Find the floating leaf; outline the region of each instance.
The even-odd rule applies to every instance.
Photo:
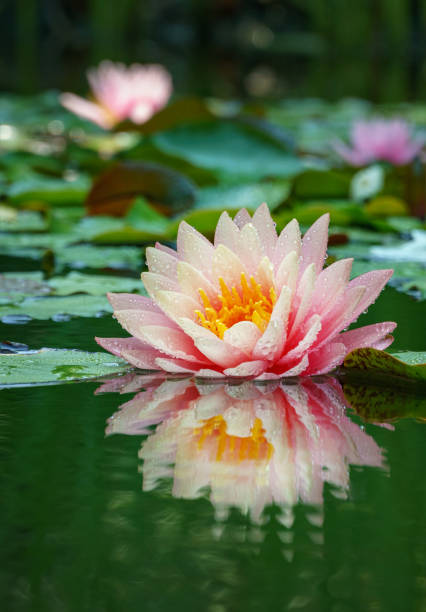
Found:
[[[105,296],[79,294],[68,296],[29,297],[16,304],[8,304],[0,305],[0,320],[4,323],[24,323],[32,319],[44,320],[51,319],[58,321],[66,321],[75,316],[82,317],[91,317],[100,316],[107,312],[111,312],[112,308]]]
[[[120,131],[125,130],[130,130],[137,131],[144,134],[149,134],[170,129],[183,123],[193,123],[199,121],[204,121],[214,116],[207,102],[201,98],[193,97],[185,97],[172,102],[156,113],[147,121],[141,124],[136,124],[129,122],[119,124],[116,129]]]
[[[292,184],[287,180],[271,182],[247,183],[233,186],[218,186],[206,187],[199,190],[196,198],[195,209],[225,209],[225,210],[245,208],[252,210],[258,207],[262,202],[266,202],[271,210],[273,210],[287,199]]]
[[[302,170],[302,163],[297,157],[288,152],[286,148],[242,125],[229,121],[221,121],[202,124],[189,127],[179,127],[170,131],[156,134],[153,138],[155,145],[161,150],[168,154],[182,158],[197,166],[214,171],[218,177],[229,181],[238,179],[251,181],[270,176],[285,177],[293,176]]]
[[[357,379],[382,383],[392,387],[413,383],[420,384],[426,388],[426,352],[415,352],[409,351],[391,354],[372,348],[361,348],[355,350],[348,354],[344,361],[344,370],[345,374]]]
[[[22,386],[29,386],[35,384],[68,382],[74,380],[81,380],[109,376],[113,374],[120,374],[129,370],[129,365],[122,360],[109,354],[101,353],[92,353],[74,350],[44,348],[38,351],[26,353],[6,354],[0,354],[0,388],[17,385]]]
[[[294,198],[308,199],[333,198],[348,198],[351,176],[348,171],[328,170],[327,171],[310,169],[303,172],[295,179],[293,186],[292,194]]]
[[[137,196],[144,197],[162,210],[171,211],[185,210],[193,204],[195,197],[195,186],[183,175],[173,170],[156,164],[141,162],[131,162],[127,161],[115,164],[98,177],[93,184],[86,201],[87,209],[90,215],[107,214],[117,216],[124,216]]]
[[[67,247],[58,251],[56,260],[58,268],[68,267],[80,269],[86,268],[117,269],[126,269],[139,271],[142,267],[142,252],[140,248],[134,247],[102,247],[87,245],[77,245]]]
[[[68,295],[76,293],[83,293],[91,295],[105,296],[106,291],[113,292],[121,292],[130,293],[136,291],[139,293],[146,294],[142,282],[139,278],[128,278],[119,276],[103,275],[91,275],[78,272],[71,272],[63,277],[54,277],[49,280],[48,285],[53,290],[55,295]]]
[[[28,201],[44,201],[53,204],[70,204],[83,202],[90,186],[90,181],[88,177],[83,175],[79,175],[73,180],[68,180],[48,177],[34,174],[33,176],[23,178],[12,183],[7,192],[9,200],[14,203],[18,203]]]
[[[37,272],[17,273],[8,273],[0,274],[0,304],[12,304],[22,301],[25,297],[38,295],[38,296],[50,294],[52,290],[47,283],[43,282],[43,273]]]

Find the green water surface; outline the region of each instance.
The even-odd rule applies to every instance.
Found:
[[[363,424],[358,417],[351,417],[384,450],[384,467],[350,467],[350,489],[344,497],[341,491],[325,483],[323,505],[295,505],[291,522],[284,520],[282,507],[268,506],[257,523],[232,507],[227,517],[218,513],[206,494],[190,501],[173,497],[171,478],[164,478],[154,490],[143,492],[138,451],[146,435],[105,435],[106,420],[133,394],[93,394],[100,384],[94,382],[0,390],[0,472],[2,499],[0,509],[0,589],[4,611],[62,611],[97,612],[194,610],[211,612],[299,610],[333,612],[366,611],[426,611],[426,477],[426,430],[423,423],[402,419],[391,428]],[[109,316],[97,319],[77,319],[63,323],[36,321],[20,325],[2,325],[2,333],[9,339],[28,343],[31,347],[52,346],[95,350],[93,335],[121,335],[116,322]],[[422,349],[425,343],[421,304],[389,288],[364,317],[363,324],[396,317],[399,323],[394,349]]]

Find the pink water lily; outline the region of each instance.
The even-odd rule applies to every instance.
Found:
[[[392,270],[376,270],[349,281],[353,259],[339,260],[323,270],[327,247],[329,215],[322,215],[302,237],[297,220],[292,220],[278,236],[267,205],[263,203],[251,217],[244,208],[232,219],[225,211],[219,219],[213,244],[185,222],[180,223],[176,251],[157,243],[156,248],[147,248],[146,255],[149,270],[141,275],[150,297],[128,294],[108,294],[115,317],[132,338],[96,338],[101,346],[139,368],[177,373],[193,373],[203,377],[259,377],[268,378],[326,373],[338,366],[352,349],[367,346],[383,349],[391,343],[395,323],[387,322],[343,332],[377,297],[392,274]]]
[[[341,157],[352,166],[363,166],[375,161],[386,161],[394,165],[404,165],[410,163],[420,151],[424,143],[423,140],[413,138],[409,124],[401,119],[377,119],[373,120],[361,120],[354,122],[351,133],[352,149],[340,141],[334,142],[334,148]]]
[[[166,104],[172,92],[172,83],[170,75],[165,68],[160,65],[146,65],[134,64],[128,67],[123,64],[104,61],[96,68],[90,69],[87,74],[93,97],[93,102],[71,93],[63,93],[60,98],[62,105],[72,112],[95,123],[104,129],[109,129],[123,120],[128,119],[138,124],[145,122]]]
[[[207,489],[212,503],[222,516],[233,506],[250,515],[254,521],[260,519],[265,506],[274,503],[291,512],[291,507],[300,502],[311,505],[323,503],[323,489],[325,481],[338,490],[340,498],[346,496],[350,484],[349,465],[384,467],[382,451],[372,437],[346,416],[344,399],[339,383],[333,378],[322,384],[306,378],[302,384],[287,385],[275,380],[260,386],[251,381],[240,384],[196,384],[190,379],[155,381],[133,376],[122,381],[122,392],[144,389],[124,404],[109,421],[106,434],[147,435],[138,454],[143,460],[143,490],[153,490],[165,477],[173,479],[172,495],[179,498],[196,499]],[[100,388],[100,392],[116,390],[108,383]]]

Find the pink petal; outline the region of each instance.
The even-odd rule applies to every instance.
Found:
[[[225,331],[223,338],[224,341],[228,344],[239,349],[248,355],[251,355],[254,347],[261,335],[259,328],[253,323],[249,321],[242,321],[235,324],[230,328]]]
[[[210,279],[211,263],[215,251],[213,245],[201,234],[185,222],[181,222],[179,226],[177,238],[177,251],[179,258],[189,263],[197,268]]]
[[[186,262],[179,262],[177,268],[177,275],[180,291],[198,301],[201,306],[203,303],[200,294],[200,290],[204,291],[214,307],[221,306],[218,296],[219,289],[212,284],[197,268]]]
[[[101,106],[74,94],[70,93],[65,93],[60,96],[61,104],[70,111],[83,118],[93,122],[105,129],[111,128],[115,122]]]
[[[321,271],[324,264],[326,254],[328,239],[328,229],[330,217],[328,213],[323,215],[308,229],[303,238],[301,254],[301,264],[300,275],[312,263],[314,263],[317,276]]]
[[[273,262],[276,268],[280,265],[282,260],[290,253],[295,250],[297,257],[299,257],[302,245],[299,225],[296,219],[294,219],[288,223],[281,232],[275,246],[275,251],[273,255]]]
[[[176,280],[177,266],[177,260],[175,256],[160,249],[151,247],[146,248],[146,259],[149,271],[152,273],[156,273],[167,277],[172,280]]]
[[[196,320],[197,317],[195,313],[200,307],[200,303],[191,297],[175,291],[158,291],[156,295],[156,302],[164,313],[179,324],[179,319],[183,317],[190,319]]]
[[[271,259],[277,242],[277,234],[275,226],[275,223],[272,218],[268,207],[266,203],[262,203],[256,210],[252,218],[252,222],[258,233],[260,241],[263,246],[265,254]]]
[[[308,356],[304,355],[301,360],[285,364],[275,369],[276,373],[281,377],[289,377],[298,376],[304,374],[309,364]]]
[[[95,338],[96,342],[105,349],[117,356],[121,357],[136,367],[143,369],[154,370],[158,369],[155,363],[155,358],[161,354],[159,352],[135,338]]]
[[[386,336],[394,331],[397,323],[391,322],[382,322],[344,332],[338,335],[338,341],[344,344],[348,353],[354,349],[368,347],[378,348],[377,344],[383,345],[382,344]]]
[[[235,250],[239,237],[239,230],[237,226],[225,210],[221,215],[218,222],[215,232],[214,244],[216,248],[220,243],[227,247],[231,250]]]
[[[145,342],[162,352],[175,358],[182,359],[192,362],[207,363],[207,362],[195,347],[193,341],[180,329],[173,329],[156,325],[145,326],[140,329],[140,333]]]
[[[216,279],[223,278],[224,281],[228,288],[239,287],[241,283],[241,274],[243,273],[247,276],[247,269],[237,255],[229,249],[223,245],[220,245],[215,249],[213,257],[210,261],[213,271],[214,276]]]
[[[142,280],[148,293],[153,300],[157,301],[156,296],[159,291],[179,291],[179,285],[177,279],[173,280],[161,274],[150,272],[143,272],[141,275]]]
[[[289,288],[292,294],[294,294],[296,288],[299,270],[299,260],[296,251],[292,251],[287,254],[280,264],[276,273],[276,285],[279,292],[285,285]]]
[[[115,317],[123,328],[134,337],[142,341],[144,341],[141,330],[144,325],[158,325],[173,329],[178,329],[176,324],[171,320],[162,312],[152,312],[132,309],[130,310],[119,310],[114,312]]]
[[[299,281],[296,291],[296,295],[294,301],[291,314],[294,320],[290,320],[290,325],[289,340],[292,341],[299,329],[311,307],[313,291],[314,291],[316,274],[314,263],[311,263],[305,270]]]
[[[237,348],[232,346],[219,338],[209,330],[195,323],[189,319],[182,318],[178,321],[182,328],[193,340],[195,345],[203,355],[215,364],[223,368],[233,367],[247,360],[248,355],[244,352]]]
[[[337,343],[330,343],[325,345],[319,349],[310,353],[309,356],[309,366],[304,374],[309,375],[318,375],[328,373],[342,363],[347,353],[347,350],[344,344],[336,342]]]
[[[352,319],[353,313],[359,306],[365,294],[366,288],[362,286],[348,288],[346,291],[322,320],[322,328],[319,334],[316,344],[317,349],[329,341],[343,329],[348,325],[348,320]]]
[[[386,269],[384,270],[376,270],[368,272],[350,281],[348,285],[348,289],[360,286],[366,287],[366,292],[356,308],[346,322],[345,326],[356,320],[360,314],[370,306],[377,298],[392,275],[394,270],[390,269]]]
[[[316,281],[315,288],[312,299],[312,311],[321,314],[323,317],[333,305],[347,285],[349,281],[353,258],[348,259],[343,259],[332,264],[321,272]]]
[[[240,230],[241,229],[248,223],[251,223],[252,220],[250,215],[247,210],[243,208],[236,214],[234,218],[234,222]]]
[[[155,247],[158,250],[160,250],[176,258],[177,260],[178,256],[176,250],[161,244],[162,243],[156,242]]]
[[[257,376],[261,374],[266,370],[267,366],[267,362],[258,360],[252,361],[244,362],[233,368],[228,368],[223,371],[226,376],[237,377],[250,377]]]
[[[154,360],[157,367],[170,373],[192,373],[197,372],[198,366],[192,362],[187,361],[179,359],[170,359],[163,357],[158,357]]]
[[[274,307],[269,323],[264,332],[254,348],[252,356],[256,359],[262,359],[272,361],[276,360],[282,353],[286,340],[288,319],[291,305],[291,290],[284,286]]]
[[[321,329],[321,319],[319,315],[314,314],[306,324],[306,330],[304,336],[299,341],[296,346],[289,351],[285,353],[277,364],[277,366],[285,365],[301,358],[311,347],[315,341]]]
[[[137,294],[119,293],[107,293],[107,297],[112,306],[114,311],[119,310],[127,310],[131,309],[142,310],[153,312],[162,312],[151,298]]]

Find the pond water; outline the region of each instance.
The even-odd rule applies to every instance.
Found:
[[[0,587],[7,611],[204,610],[211,612],[250,610],[303,610],[328,612],[426,610],[426,529],[425,432],[423,422],[403,419],[390,425],[365,423],[350,408],[346,412],[339,384],[331,378],[301,386],[198,387],[186,380],[160,381],[128,375],[111,383],[91,382],[1,390],[0,417],[1,508],[0,513]],[[7,338],[36,347],[53,346],[95,350],[93,335],[115,335],[118,324],[109,316],[58,323],[41,321],[18,325],[1,325]],[[397,317],[396,349],[422,350],[425,341],[419,302],[388,288],[361,322],[366,323]]]

